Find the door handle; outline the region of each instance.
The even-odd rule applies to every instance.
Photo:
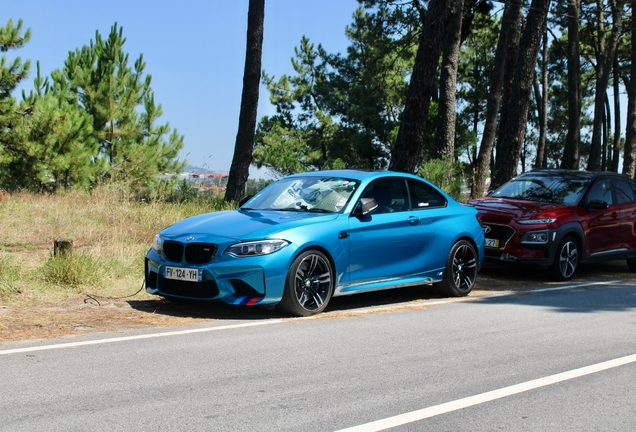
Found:
[[[407,220],[407,221],[410,225],[414,225],[418,224],[419,220],[419,217],[411,216],[409,216]]]

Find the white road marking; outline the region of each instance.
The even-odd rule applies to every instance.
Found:
[[[557,291],[576,288],[581,287],[595,286],[604,285],[613,285],[623,283],[619,279],[614,281],[605,281],[590,283],[579,283],[575,284],[558,286],[554,287],[547,288],[535,289],[528,292],[537,293],[553,291]]]
[[[495,390],[418,410],[337,431],[341,432],[367,432],[380,431],[410,423],[495,400],[569,380],[592,374],[636,362],[636,354],[615,359],[580,368]]]
[[[5,350],[0,350],[0,355],[31,352],[47,350],[69,348],[74,348],[82,346],[128,341],[154,338],[208,332],[217,331],[240,328],[282,323],[285,320],[279,319],[274,320],[268,320],[238,324],[214,327],[199,328],[177,331],[155,333],[121,337],[76,342],[29,347]]]

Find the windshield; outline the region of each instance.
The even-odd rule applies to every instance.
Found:
[[[282,178],[260,192],[245,204],[241,209],[248,210],[305,211],[309,212],[332,213],[341,212],[360,183],[355,180],[341,178],[308,176],[304,177]]]
[[[569,205],[576,205],[579,201],[586,189],[590,181],[590,178],[571,176],[541,175],[526,175],[512,180],[502,186],[494,192],[490,196],[501,198],[508,198]]]

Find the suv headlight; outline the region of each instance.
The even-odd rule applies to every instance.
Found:
[[[156,252],[161,253],[163,243],[163,239],[161,235],[160,234],[156,234],[153,241],[152,246],[152,250],[153,248]]]
[[[548,242],[549,238],[549,231],[535,231],[533,232],[529,232],[525,233],[519,243],[526,244],[544,244]]]
[[[535,219],[522,220],[516,221],[520,224],[528,225],[539,224],[548,224],[552,223],[556,221],[556,218],[539,218]]]
[[[230,254],[238,257],[259,256],[270,254],[288,245],[288,241],[277,239],[272,240],[267,240],[248,242],[234,244],[230,246],[225,250],[224,254]]]

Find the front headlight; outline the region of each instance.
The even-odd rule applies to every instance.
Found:
[[[234,244],[230,246],[225,250],[224,254],[230,254],[238,257],[257,256],[270,254],[284,247],[289,244],[287,241],[278,239],[267,240],[248,242]]]
[[[552,223],[556,221],[556,218],[536,218],[538,219],[519,220],[518,223],[521,224],[527,225],[540,224],[548,224]]]
[[[529,232],[524,235],[520,241],[520,243],[525,244],[544,244],[548,242],[549,236],[549,231],[536,231],[534,232]]]
[[[153,241],[152,246],[152,250],[153,248],[156,252],[160,253],[162,249],[163,240],[161,235],[160,234],[156,234]]]

